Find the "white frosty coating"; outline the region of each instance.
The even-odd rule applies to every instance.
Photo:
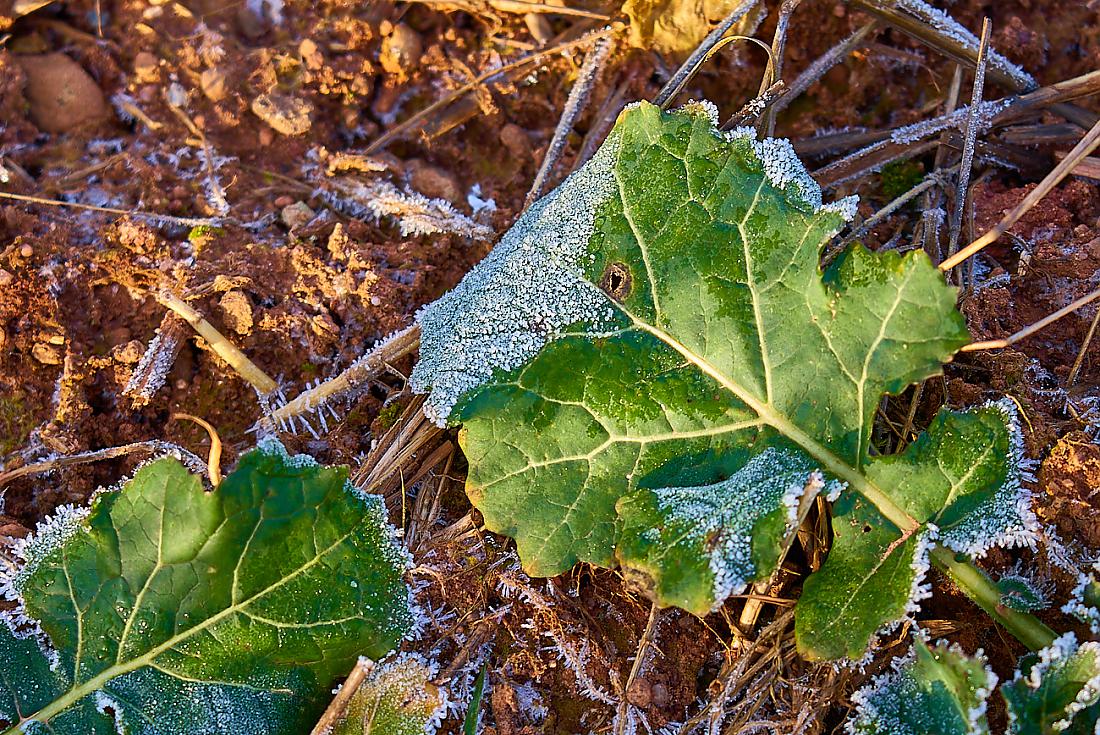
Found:
[[[950,128],[954,128],[962,131],[967,127],[970,114],[970,106],[963,105],[951,113],[898,128],[891,132],[890,142],[901,144],[911,144],[930,137]],[[1009,99],[982,101],[977,105],[975,130],[982,133],[989,128],[993,118],[1012,103]]]
[[[392,217],[397,221],[401,235],[405,237],[446,232],[481,240],[489,240],[494,234],[493,230],[456,211],[448,201],[436,198],[429,198],[413,190],[403,191],[387,181],[375,179],[366,181],[348,177],[326,178],[316,194],[338,210],[359,218],[368,218],[378,221],[385,217]]]
[[[490,381],[495,372],[515,369],[532,359],[545,345],[561,336],[564,327],[582,325],[593,335],[605,330],[615,313],[607,296],[582,276],[589,240],[595,229],[596,210],[617,191],[613,167],[622,140],[614,130],[589,161],[554,190],[530,206],[484,260],[472,269],[455,289],[420,310],[416,317],[421,329],[420,359],[409,381],[414,393],[428,393],[424,413],[439,426],[445,425],[456,403],[468,392]],[[681,110],[710,119],[714,134],[730,141],[749,139],[769,181],[815,211],[837,212],[846,222],[854,216],[858,198],[853,196],[822,206],[820,189],[786,139],[756,140],[753,128],[736,128],[728,132],[717,130],[717,109],[708,101],[692,101]]]
[[[936,8],[921,0],[898,0],[896,7],[924,21],[954,40],[968,50],[976,53],[980,47],[980,40],[971,32],[942,10]],[[1009,76],[1025,89],[1031,89],[1037,86],[1035,79],[1020,67],[991,48],[987,48],[988,63]]]
[[[932,596],[931,582],[926,581],[930,565],[930,551],[935,545],[939,536],[939,530],[933,523],[928,523],[923,532],[919,535],[911,565],[913,575],[906,612],[914,615],[920,611],[920,601]]]
[[[1033,692],[1038,691],[1048,676],[1057,676],[1072,663],[1077,663],[1086,658],[1091,661],[1092,672],[1087,681],[1083,682],[1073,702],[1067,705],[1064,718],[1052,724],[1052,731],[1064,731],[1070,727],[1073,719],[1079,712],[1100,702],[1100,642],[1088,641],[1078,645],[1075,634],[1071,631],[1057,638],[1051,645],[1039,651],[1038,655],[1039,659],[1031,668],[1026,676],[1018,669],[1011,683],[1016,686],[1023,685]],[[1009,731],[1016,732],[1013,728],[1017,717],[1011,705],[1008,709]]]
[[[879,735],[909,735],[926,731],[900,716],[896,703],[910,701],[919,696],[919,688],[911,673],[916,661],[916,651],[912,648],[907,655],[893,659],[890,670],[873,677],[872,681],[855,692],[851,698],[855,713],[844,726],[848,735],[865,735],[870,732]],[[983,651],[979,649],[973,657],[968,657],[955,643],[947,649],[951,654],[972,658],[981,663],[985,673],[984,682],[967,681],[974,686],[974,696],[978,701],[976,705],[968,709],[968,735],[982,735],[989,732],[983,721],[988,698],[997,684],[998,677],[987,664]]]
[[[1010,399],[1005,398],[988,404],[984,408],[997,410],[1003,417],[1010,434],[1008,468],[1004,482],[994,495],[969,512],[964,520],[942,533],[940,541],[951,550],[979,558],[992,548],[1035,547],[1041,528],[1039,522],[1031,508],[1032,494],[1023,483],[1035,481],[1030,469],[1034,463],[1025,457],[1023,439],[1016,406]]]
[[[612,167],[620,138],[613,134],[589,161],[551,193],[532,204],[483,261],[473,268],[454,289],[416,314],[421,330],[420,359],[409,382],[414,391],[429,394],[424,409],[427,416],[443,426],[461,395],[489,381],[495,371],[513,370],[528,361],[567,326],[584,323],[598,330],[605,321],[598,315],[607,313],[609,300],[601,290],[584,279],[581,268],[588,241],[594,231],[597,208],[611,195],[616,187]]]
[[[757,522],[778,508],[786,508],[786,519],[789,526],[796,521],[799,502],[807,492],[816,494],[827,486],[820,472],[809,467],[804,456],[770,447],[751,459],[727,480],[707,486],[662,488],[653,490],[663,520],[662,527],[671,527],[676,538],[670,542],[678,546],[683,544],[692,552],[709,548],[709,567],[714,577],[712,609],[716,609],[732,594],[739,594],[757,574],[752,558],[752,532]]]
[[[1086,603],[1085,598],[1086,593],[1090,586],[1100,584],[1100,562],[1096,562],[1091,572],[1087,574],[1083,573],[1079,574],[1078,581],[1072,592],[1070,600],[1061,607],[1063,612],[1076,618],[1088,624],[1091,632],[1095,635],[1100,635],[1100,610],[1094,605]]]

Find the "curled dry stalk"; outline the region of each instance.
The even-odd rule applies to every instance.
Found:
[[[54,457],[38,462],[28,464],[0,472],[0,488],[20,477],[46,473],[65,468],[93,462],[115,458],[137,453],[148,454],[177,454],[188,468],[200,474],[206,470],[207,465],[203,460],[184,448],[169,442],[157,440],[149,440],[103,449]]]

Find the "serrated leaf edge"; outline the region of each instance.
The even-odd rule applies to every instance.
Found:
[[[877,709],[869,700],[877,691],[906,675],[905,669],[914,664],[916,657],[915,647],[911,647],[905,655],[897,657],[892,661],[889,670],[873,677],[871,682],[865,685],[851,695],[851,701],[857,713],[868,712],[873,716]],[[968,735],[982,735],[983,730],[979,725],[987,710],[989,697],[998,684],[999,678],[988,664],[983,649],[978,649],[973,656],[966,654],[958,644],[951,644],[947,650],[955,655],[976,660],[982,664],[986,675],[986,684],[975,689],[975,695],[980,703],[968,710]],[[853,715],[845,724],[846,735],[861,735],[856,731],[857,717]],[[928,643],[922,632],[917,632],[921,640]]]
[[[995,533],[980,535],[975,535],[972,528],[955,528],[944,531],[940,536],[939,542],[953,551],[979,559],[993,548],[1010,548],[1025,547],[1035,549],[1040,536],[1041,525],[1031,508],[1033,496],[1027,485],[1035,482],[1034,469],[1037,463],[1026,456],[1018,407],[1012,399],[1005,397],[998,400],[985,403],[981,408],[998,412],[1004,420],[1010,435],[1008,465],[1005,480],[992,497],[968,515],[973,518],[979,518],[984,510],[995,510],[999,507],[1011,508],[1018,520],[1010,521]]]
[[[1025,676],[1021,670],[1017,670],[1010,684],[1022,683],[1032,691],[1037,691],[1043,683],[1043,676],[1055,665],[1083,652],[1090,651],[1100,662],[1100,642],[1090,641],[1078,644],[1074,631],[1068,631],[1059,637],[1049,646],[1038,651],[1038,659]],[[1053,723],[1052,730],[1061,731],[1069,728],[1075,715],[1096,703],[1087,701],[1100,695],[1100,669],[1096,674],[1084,683],[1073,702],[1066,706],[1066,717]],[[1011,732],[1017,720],[1013,709],[1008,707],[1009,732]]]

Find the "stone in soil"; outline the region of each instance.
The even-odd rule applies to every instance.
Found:
[[[42,131],[52,133],[68,132],[84,124],[103,119],[108,115],[108,108],[102,91],[92,77],[78,64],[64,53],[50,53],[41,55],[30,55],[18,57],[19,63],[27,77],[26,96],[30,106],[30,117]]]
[[[314,106],[299,98],[274,92],[269,92],[258,96],[252,101],[251,110],[274,130],[286,136],[294,136],[303,135],[311,129],[311,115]]]

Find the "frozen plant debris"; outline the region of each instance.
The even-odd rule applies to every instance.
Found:
[[[366,499],[349,489],[346,470],[322,467],[309,457],[293,457],[271,440],[242,458],[238,467],[211,493],[175,458],[167,457],[145,464],[119,489],[96,492],[89,508],[64,507],[16,549],[19,563],[12,572],[0,566],[0,589],[19,606],[0,631],[0,719],[4,735],[39,731],[67,735],[192,733],[269,735],[307,732],[325,704],[333,681],[344,675],[362,652],[380,658],[393,648],[413,625],[404,575],[408,558],[395,542],[379,498]],[[49,655],[37,647],[48,643]]]
[[[897,8],[930,25],[961,45],[965,49],[977,53],[980,46],[980,40],[970,31],[941,9],[934,7],[923,0],[897,0]],[[1024,90],[1030,90],[1039,85],[1031,75],[990,47],[987,53],[989,65],[1004,73],[1011,78]]]

